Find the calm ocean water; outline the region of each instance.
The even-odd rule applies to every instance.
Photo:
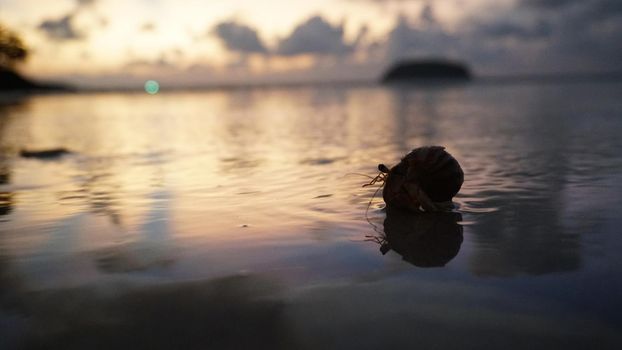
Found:
[[[622,83],[579,82],[562,84],[482,84],[423,87],[308,87],[160,93],[154,96],[129,93],[77,94],[3,98],[0,107],[0,339],[1,348],[123,348],[127,347],[368,349],[391,348],[617,349],[622,342],[622,237]],[[375,176],[377,163],[394,164],[415,146],[441,144],[461,162],[466,182],[456,199],[455,213],[415,218],[387,215],[380,195],[373,200],[366,216],[366,209],[376,188],[360,187],[369,180],[355,172]],[[67,148],[71,153],[55,159],[20,158],[21,149]]]

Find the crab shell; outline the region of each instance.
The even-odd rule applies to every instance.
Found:
[[[426,146],[415,149],[405,156],[397,165],[390,169],[383,190],[383,198],[388,207],[395,207],[419,212],[422,207],[425,211],[440,211],[451,206],[451,200],[459,192],[464,180],[464,174],[457,160],[441,146]]]

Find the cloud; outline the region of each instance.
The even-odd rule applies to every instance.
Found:
[[[391,3],[410,3],[425,2],[430,0],[347,0],[345,1],[354,2],[365,2],[382,4]]]
[[[412,6],[393,6],[393,11],[383,12],[394,24],[387,29],[386,22],[376,23],[371,19],[361,25],[360,33],[345,32],[345,25],[320,14],[302,19],[278,37],[268,37],[264,28],[233,19],[224,20],[209,29],[209,35],[229,51],[241,54],[226,56],[230,62],[206,68],[202,78],[243,82],[250,79],[285,80],[290,78],[315,80],[339,76],[349,80],[374,71],[379,75],[384,68],[397,59],[438,57],[466,61],[477,74],[485,75],[584,71],[607,71],[622,70],[622,52],[615,43],[622,42],[622,0],[521,0],[465,2],[459,13],[443,16],[448,4],[465,0],[447,0],[443,3],[427,0],[413,0]],[[73,0],[74,9],[66,15],[44,20],[37,27],[50,38],[59,41],[79,40],[96,33],[97,23],[90,19],[95,6],[105,5],[95,0]],[[207,57],[189,50],[186,56],[180,50],[167,52],[159,59],[151,57],[149,61],[132,61],[125,67],[135,72],[157,72],[173,70],[172,65],[179,69],[192,65],[210,65]],[[161,29],[158,24],[145,18],[135,29],[145,32]],[[357,0],[376,11],[385,3],[398,0]],[[188,76],[186,81],[198,81],[194,69]],[[204,32],[199,35],[204,39]]]
[[[76,40],[82,39],[85,37],[75,29],[73,23],[74,14],[68,14],[56,20],[49,19],[42,21],[37,28],[45,33],[50,39],[59,41]]]
[[[387,39],[388,53],[389,59],[397,59],[405,57],[418,56],[444,56],[450,54],[451,49],[455,47],[458,42],[458,38],[448,33],[441,27],[437,25],[430,27],[421,29],[411,25],[406,17],[401,16],[394,27],[389,34]]]
[[[94,4],[99,0],[76,0],[76,3],[78,7],[83,6],[89,6]]]
[[[508,21],[495,21],[497,22],[483,24],[477,29],[478,33],[485,37],[494,38],[512,38],[525,40],[543,38],[547,37],[551,34],[552,30],[550,23],[543,21],[539,21],[534,24],[513,23]]]
[[[347,43],[344,38],[343,24],[339,25],[332,25],[319,16],[315,16],[298,25],[288,36],[280,41],[276,50],[277,54],[288,56],[303,54],[336,55],[342,55],[350,53],[355,49],[356,43]]]
[[[140,31],[145,32],[151,32],[155,31],[156,27],[156,25],[152,22],[146,22],[140,26]]]
[[[568,12],[573,11],[575,15],[579,14],[583,15],[584,19],[597,20],[607,19],[617,17],[622,15],[622,1],[616,0],[586,0],[582,1],[576,0],[526,0],[522,5],[525,7],[538,10],[552,10],[558,12]]]
[[[144,59],[136,59],[128,61],[124,66],[124,68],[129,69],[147,69],[151,68],[158,69],[164,69],[175,68],[175,65],[170,62],[163,56],[153,61]]]
[[[582,1],[560,0],[530,0],[520,6],[524,9],[530,10],[533,16],[542,15],[543,9],[545,18],[552,26],[552,34],[549,38],[547,47],[541,53],[542,65],[561,65],[576,69],[609,70],[622,70],[622,53],[614,43],[622,42],[622,1],[616,0],[590,0]]]
[[[436,16],[431,5],[432,4],[426,3],[421,12],[420,17],[423,23],[428,26],[433,25],[437,23]]]
[[[383,43],[388,61],[407,57],[438,56],[464,60],[474,66],[477,71],[492,74],[518,74],[525,72],[615,71],[622,70],[622,52],[613,43],[622,42],[622,1],[608,0],[573,1],[568,0],[529,0],[504,8],[499,8],[483,17],[479,16],[465,17],[461,26],[451,31],[434,17],[433,9],[428,2],[415,21],[401,15]]]
[[[622,1],[616,0],[594,0],[583,3],[578,12],[582,14],[584,19],[586,19],[591,22],[611,20],[614,19],[619,20],[622,15]]]
[[[267,49],[258,35],[256,30],[244,24],[240,24],[232,20],[228,21],[222,22],[214,26],[212,33],[218,37],[228,50],[236,52],[249,53],[267,53]]]
[[[76,30],[73,21],[78,14],[84,9],[93,5],[100,0],[76,0],[75,8],[67,14],[57,19],[47,19],[42,21],[37,27],[37,28],[45,33],[47,37],[53,40],[60,41],[80,40],[85,38],[84,34]],[[99,21],[104,28],[107,24],[107,20],[103,18]]]
[[[523,4],[530,6],[547,9],[557,9],[567,7],[567,6],[583,2],[584,1],[570,0],[525,0]]]
[[[319,16],[314,16],[296,26],[288,36],[280,40],[274,50],[269,49],[260,38],[257,30],[247,25],[232,20],[223,22],[214,26],[211,33],[218,37],[228,50],[235,52],[248,53],[273,54],[284,56],[293,56],[303,54],[328,55],[343,55],[353,52],[367,32],[367,27],[361,27],[356,39],[352,42],[345,42],[343,24],[333,25]]]

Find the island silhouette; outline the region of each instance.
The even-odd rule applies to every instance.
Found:
[[[0,91],[4,91],[15,90],[19,91],[42,90],[71,90],[70,86],[56,83],[42,83],[35,81],[29,79],[12,70],[0,67]]]
[[[70,87],[60,84],[52,84],[33,81],[23,76],[17,72],[17,66],[25,61],[30,56],[30,51],[20,37],[20,36],[7,28],[0,23],[0,91],[19,90],[19,91],[38,90],[68,90]]]
[[[472,75],[466,64],[442,59],[428,59],[426,60],[404,60],[394,63],[384,74],[381,79],[383,83],[437,80],[465,81],[471,79]]]

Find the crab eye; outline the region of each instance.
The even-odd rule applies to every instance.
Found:
[[[389,170],[387,166],[383,164],[379,164],[378,167],[378,169],[380,172],[387,173],[389,172]]]

